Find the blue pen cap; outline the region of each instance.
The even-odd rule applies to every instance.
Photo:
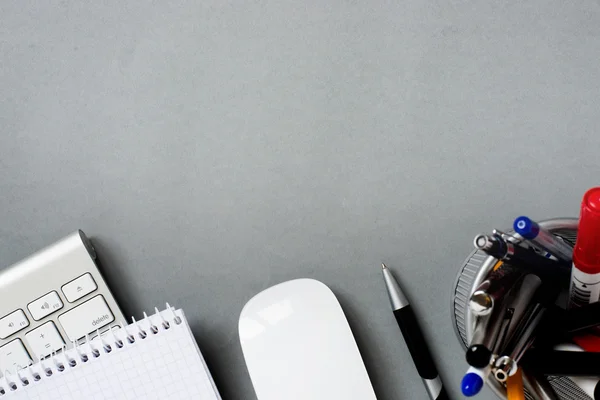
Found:
[[[526,239],[533,239],[538,236],[540,228],[538,224],[529,218],[525,216],[521,216],[516,218],[513,225],[513,228],[515,231]]]
[[[471,372],[464,375],[461,385],[462,392],[464,396],[470,397],[474,396],[480,392],[484,384],[483,378],[475,373]]]

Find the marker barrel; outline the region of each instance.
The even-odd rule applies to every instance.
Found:
[[[600,302],[582,305],[581,307],[577,307],[567,311],[562,310],[561,312],[556,314],[556,328],[560,330],[563,333],[574,333],[582,331],[586,329],[595,327],[600,325]]]
[[[524,216],[516,218],[513,225],[514,230],[524,238],[530,242],[533,246],[546,251],[561,260],[569,263],[572,261],[573,249],[571,246],[540,226],[534,221]]]
[[[536,293],[543,283],[537,275],[529,274],[525,276],[520,285],[513,293],[512,299],[508,306],[513,310],[512,319],[507,332],[507,340],[511,338],[517,330],[519,326],[527,315],[532,310],[533,304],[532,302]]]
[[[600,235],[597,233],[600,232],[600,187],[589,189],[585,194],[582,201],[578,233],[575,246],[573,253],[573,265],[571,277],[571,286],[569,302],[569,307],[575,307],[590,303],[597,302],[600,298]]]
[[[531,349],[525,355],[522,360],[522,364],[529,370],[545,375],[560,376],[600,376],[600,353],[579,352],[567,351],[555,351]]]
[[[517,244],[509,243],[499,235],[480,235],[475,238],[474,242],[477,248],[485,252],[491,256],[504,261],[521,268],[526,272],[530,273],[534,273],[546,281],[562,282],[569,278],[571,273],[571,264],[560,261],[554,261],[544,257],[536,253],[531,249],[525,248]]]
[[[546,309],[542,303],[538,303],[532,310],[530,314],[524,321],[510,340],[504,351],[495,363],[494,374],[500,382],[504,382],[510,376],[514,375],[518,367],[518,364],[525,353],[533,343],[538,326],[546,313]]]
[[[582,390],[589,396],[593,399],[600,400],[600,396],[597,395],[600,394],[600,382],[598,378],[583,376],[570,376],[569,378]],[[558,345],[553,349],[561,351],[566,351],[583,352],[584,350],[580,347],[574,344],[567,343],[565,344]]]
[[[477,321],[475,328],[474,335],[466,354],[467,363],[472,366],[478,368],[482,368],[489,365],[494,350],[501,330],[506,312],[506,307],[500,305],[492,310],[491,314],[481,317]]]
[[[469,306],[474,315],[487,315],[491,313],[493,307],[501,301],[523,274],[522,269],[505,263],[500,262],[488,275],[485,281],[478,286],[473,293],[469,301]]]

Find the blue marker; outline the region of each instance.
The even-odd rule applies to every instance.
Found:
[[[469,397],[474,396],[480,392],[490,372],[490,368],[489,366],[482,369],[473,367],[470,367],[467,371],[462,380],[461,387],[462,392],[464,396]]]
[[[525,216],[521,216],[516,218],[513,225],[515,232],[519,234],[528,241],[535,247],[542,249],[555,256],[558,260],[570,263],[572,262],[573,248],[565,242],[559,239],[551,233],[543,228],[540,227],[538,223]]]

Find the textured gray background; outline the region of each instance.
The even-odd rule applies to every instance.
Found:
[[[259,1],[253,2],[81,1],[0,1],[0,264],[5,267],[80,227],[94,240],[109,281],[126,313],[139,313],[167,300],[185,309],[225,400],[254,398],[237,337],[237,318],[244,303],[261,289],[291,278],[312,277],[327,283],[338,296],[355,333],[377,393],[381,399],[427,399],[390,311],[379,269],[383,259],[401,279],[420,316],[450,393],[459,398],[459,381],[467,365],[450,323],[450,291],[457,269],[470,250],[471,238],[478,232],[508,225],[521,212],[537,218],[577,215],[582,192],[599,181],[600,6],[598,2],[528,1]],[[479,398],[493,399],[489,390]]]

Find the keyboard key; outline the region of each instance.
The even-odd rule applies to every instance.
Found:
[[[102,295],[99,295],[59,316],[58,319],[71,342],[77,340],[88,334],[94,332],[99,329],[115,320],[114,316],[105,301]]]
[[[102,329],[100,329],[100,336],[103,337],[110,337],[111,333],[110,334],[111,330],[112,330],[114,334],[121,329],[121,325],[111,325],[113,326],[106,327]],[[94,332],[85,337],[83,337],[77,340],[77,344],[80,345],[84,344],[89,340],[90,341],[95,339],[99,337],[98,336],[97,331],[94,331]]]
[[[91,274],[87,273],[80,277],[62,286],[62,290],[67,300],[72,303],[97,289],[97,286]]]
[[[1,347],[0,348],[0,371],[5,371],[7,370],[13,373],[33,363],[22,342],[20,339],[16,339]]]
[[[29,322],[23,310],[20,309],[0,319],[0,339],[5,339],[15,333],[29,326]]]
[[[34,320],[40,320],[45,317],[63,308],[63,303],[55,290],[34,301],[27,306]]]
[[[25,337],[35,357],[44,357],[49,355],[53,352],[62,349],[64,345],[64,341],[57,329],[54,323],[50,321],[31,331],[26,334]]]

